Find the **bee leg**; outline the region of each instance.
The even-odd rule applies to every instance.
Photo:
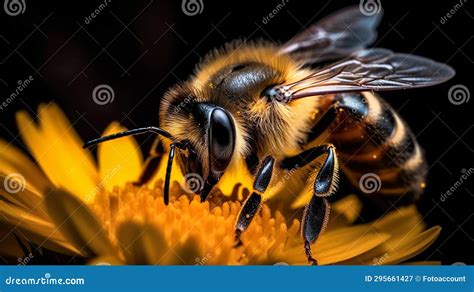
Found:
[[[337,182],[337,160],[334,146],[330,144],[324,144],[305,151],[295,156],[286,158],[279,164],[284,169],[296,167],[301,167],[309,163],[319,157],[323,154],[327,155],[321,167],[318,171],[314,184],[312,197],[305,209],[302,221],[301,231],[304,242],[304,250],[310,264],[316,265],[317,261],[312,256],[311,244],[315,242],[320,234],[323,232],[326,227],[329,216],[330,207],[328,202],[325,197],[331,195],[335,190]]]
[[[151,148],[150,155],[146,160],[143,168],[139,178],[136,182],[133,183],[134,185],[139,186],[146,184],[150,181],[157,170],[161,161],[163,153],[163,149],[159,139],[156,139]]]
[[[170,151],[169,151],[167,164],[165,180],[164,185],[164,204],[168,206],[169,200],[169,196],[170,184],[172,168],[174,160],[176,146],[173,142],[170,146]]]
[[[253,192],[248,196],[243,205],[238,216],[235,229],[235,234],[236,246],[242,245],[241,238],[241,234],[247,229],[255,215],[260,208],[262,199],[261,195],[265,192],[271,180],[272,175],[273,171],[274,159],[272,156],[267,156],[263,161],[258,170],[255,178],[253,188]]]
[[[318,265],[316,258],[315,260],[312,255],[311,244],[315,242],[320,234],[323,232],[326,227],[329,216],[330,209],[328,201],[323,197],[313,195],[309,203],[306,207],[304,213],[302,221],[302,227],[301,231],[304,242],[304,249],[309,263],[313,265]]]

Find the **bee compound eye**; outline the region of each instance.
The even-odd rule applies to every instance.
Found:
[[[209,149],[210,167],[212,171],[219,172],[224,171],[228,164],[229,164],[233,154],[235,145],[235,126],[233,121],[229,114],[224,110],[220,108],[215,108],[212,112],[210,116],[209,139]]]

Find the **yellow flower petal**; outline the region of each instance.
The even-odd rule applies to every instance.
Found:
[[[376,232],[368,226],[361,225],[363,226],[358,226],[327,233],[326,236],[321,236],[319,240],[313,246],[313,250],[316,258],[320,264],[331,264],[343,261],[347,259],[352,258],[376,247],[390,238],[390,234]]]
[[[325,265],[338,263],[350,259],[366,252],[378,246],[390,238],[390,235],[385,233],[377,232],[369,225],[359,225],[359,226],[339,228],[333,231],[329,231],[321,235],[317,241],[312,247],[313,255],[317,260],[319,265]],[[308,264],[303,251],[302,243],[298,248],[293,249],[288,255],[292,262],[296,262],[300,264]]]
[[[90,209],[74,196],[62,190],[53,190],[46,197],[46,203],[48,212],[59,231],[78,249],[82,251],[89,256],[98,255],[107,255],[112,254],[115,250],[106,233]]]
[[[402,262],[419,254],[425,250],[436,240],[439,235],[441,231],[441,227],[435,226],[418,235],[418,236],[414,237],[411,243],[406,245],[403,249],[399,250],[392,251],[393,256],[389,258],[387,264],[396,264]]]
[[[41,218],[47,218],[47,214],[44,207],[44,197],[35,190],[31,189],[30,185],[25,186],[21,185],[21,182],[16,182],[16,185],[11,185],[12,178],[6,177],[0,174],[0,199],[2,198],[11,203],[16,205],[37,216]]]
[[[161,259],[162,261],[168,249],[166,241],[162,233],[153,226],[152,225],[129,221],[126,221],[118,227],[116,236],[120,244],[123,253],[126,259],[127,263],[140,264],[144,265],[149,264],[156,265]]]
[[[123,186],[128,182],[137,181],[141,173],[142,167],[142,157],[139,146],[133,137],[123,137],[123,138],[106,142],[98,145],[98,157],[101,182],[108,191],[112,190],[115,185]],[[126,130],[116,122],[110,124],[104,132],[103,136],[108,135]]]
[[[9,175],[13,173],[17,173],[24,177],[27,183],[27,187],[36,189],[41,192],[52,185],[50,183],[48,180],[40,169],[25,155],[18,149],[12,145],[0,139],[0,153],[3,153],[0,157],[0,173],[7,175]]]
[[[339,200],[331,205],[331,215],[332,219],[344,222],[346,224],[350,224],[354,223],[357,219],[359,215],[362,208],[362,204],[356,195],[349,195]]]
[[[400,208],[390,213],[375,223],[374,228],[381,231],[390,233],[392,236],[392,240],[387,243],[389,248],[393,250],[398,249],[408,243],[413,242],[413,238],[417,236],[425,229],[425,224],[422,219],[416,208],[413,204],[412,206]]]
[[[399,263],[425,250],[437,237],[441,228],[437,226],[423,232],[425,224],[423,223],[422,219],[415,206],[409,206],[394,211],[385,216],[373,224],[373,228],[380,231],[391,235],[390,239],[385,242],[376,248],[343,263],[346,264],[364,264],[368,265],[389,264],[394,264]]]
[[[49,249],[67,254],[78,253],[78,251],[65,241],[63,236],[58,231],[51,222],[40,218],[30,213],[19,207],[0,201],[0,222],[9,226],[8,232],[17,232],[30,240],[39,246],[42,246]]]
[[[312,190],[309,189],[311,188],[305,187],[297,197],[291,204],[291,208],[293,209],[297,209],[302,208],[307,205],[309,201],[310,201],[313,194]]]
[[[87,201],[93,200],[98,179],[98,175],[91,155],[81,147],[81,141],[74,132],[66,118],[59,109],[54,105],[51,104],[47,105],[43,105],[39,107],[39,115],[40,125],[35,125],[30,116],[25,112],[19,112],[16,117],[19,130],[23,140],[43,170],[55,186],[61,187],[67,190],[71,193]]]

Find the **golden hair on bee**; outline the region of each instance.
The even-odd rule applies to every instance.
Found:
[[[304,68],[302,63],[296,61],[288,55],[280,52],[279,47],[272,43],[266,42],[249,42],[237,41],[225,45],[223,49],[217,49],[208,54],[198,66],[190,80],[192,87],[203,94],[197,98],[202,101],[206,100],[218,104],[231,100],[228,110],[235,116],[243,116],[247,125],[251,125],[255,135],[252,135],[259,141],[250,141],[256,143],[259,152],[264,153],[278,154],[299,151],[299,143],[304,142],[309,126],[311,114],[319,106],[319,99],[302,99],[289,104],[271,102],[260,95],[267,87],[275,85],[298,81],[309,75],[312,70]],[[227,92],[220,94],[215,89],[222,82],[225,75],[232,71],[251,64],[258,64],[264,68],[261,74],[266,76],[260,80],[255,80],[255,86],[245,91],[239,92]],[[244,99],[238,96],[224,96],[227,94],[245,94],[249,97]]]

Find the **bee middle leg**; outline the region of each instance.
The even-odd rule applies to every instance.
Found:
[[[311,245],[316,241],[318,237],[326,228],[329,217],[330,207],[326,197],[332,194],[335,190],[337,182],[337,175],[338,169],[337,159],[334,146],[331,144],[325,144],[309,149],[297,155],[283,159],[279,166],[284,169],[290,169],[304,166],[325,154],[326,158],[317,173],[313,188],[313,195],[310,201],[307,205],[304,211],[301,228],[301,232],[304,242],[304,248],[309,264],[317,265],[317,261],[312,254]]]
[[[243,206],[240,211],[237,220],[235,230],[235,234],[236,246],[242,245],[241,238],[241,234],[247,229],[255,215],[260,208],[262,199],[261,195],[265,192],[271,180],[272,176],[274,163],[275,159],[271,156],[267,156],[260,165],[255,178],[253,186],[253,191],[247,198],[244,202]]]

